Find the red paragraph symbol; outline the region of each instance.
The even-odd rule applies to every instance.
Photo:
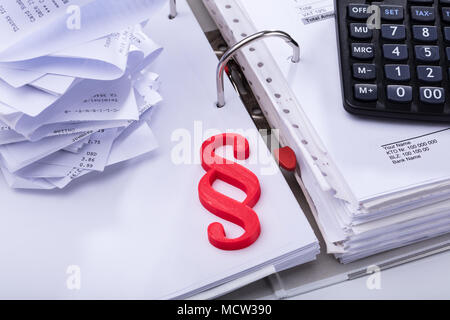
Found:
[[[216,222],[209,225],[208,230],[208,237],[211,244],[216,247],[223,250],[239,250],[247,247],[251,245],[256,241],[260,234],[260,223],[256,212],[252,209],[260,198],[261,190],[258,178],[251,171],[240,165],[232,161],[223,158],[215,154],[216,149],[225,146],[233,146],[234,150],[234,157],[239,160],[246,160],[249,156],[249,143],[243,136],[230,133],[213,136],[202,144],[201,153],[202,166],[207,173],[203,177],[200,182],[198,188],[200,201],[205,208],[216,216],[233,223],[244,229],[244,235],[234,239],[227,238],[222,224]],[[219,179],[245,192],[247,196],[243,203],[235,200],[213,189],[212,184]]]

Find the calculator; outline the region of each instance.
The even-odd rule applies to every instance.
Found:
[[[360,115],[443,122],[450,122],[450,0],[396,0],[376,1],[354,0],[335,0],[338,42],[344,107],[349,112]]]

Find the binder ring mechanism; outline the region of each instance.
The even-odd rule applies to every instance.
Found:
[[[177,11],[177,7],[176,0],[170,0],[170,10],[169,19],[174,19],[177,15],[178,14]]]
[[[218,98],[217,105],[218,108],[221,108],[225,106],[224,84],[224,71],[226,66],[228,62],[233,56],[237,51],[256,41],[266,38],[273,37],[278,37],[284,39],[293,49],[293,55],[291,59],[292,63],[298,63],[300,60],[300,48],[298,44],[290,35],[285,32],[281,31],[261,31],[245,38],[236,44],[227,51],[222,57],[219,62],[216,73],[217,93]]]

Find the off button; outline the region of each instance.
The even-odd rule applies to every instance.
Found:
[[[367,20],[371,15],[372,14],[368,12],[369,5],[359,4],[349,4],[348,7],[348,16],[353,19],[362,20]]]

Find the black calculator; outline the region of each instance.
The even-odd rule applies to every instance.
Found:
[[[450,0],[395,0],[377,1],[355,0],[335,0],[338,39],[344,107],[349,112],[362,115],[444,122],[450,122]]]

